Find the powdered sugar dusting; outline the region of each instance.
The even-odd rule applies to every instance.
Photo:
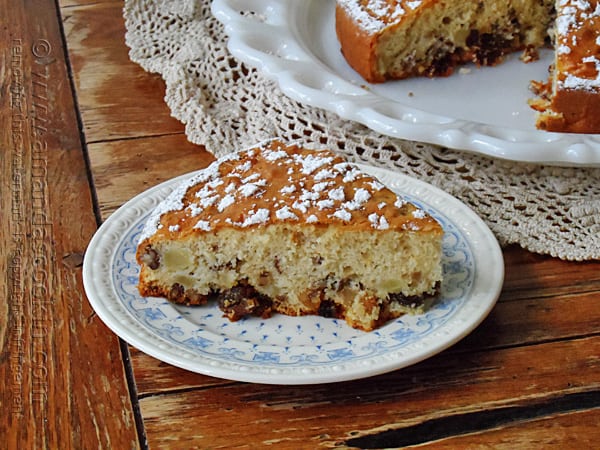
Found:
[[[323,200],[318,200],[316,204],[318,209],[321,210],[328,209],[332,209],[335,205],[335,204],[334,200],[330,199],[325,199]]]
[[[368,219],[374,229],[381,230],[385,230],[389,228],[389,224],[387,220],[384,216],[381,216],[376,213],[373,213],[368,216]]]
[[[294,213],[290,209],[287,205],[276,211],[276,217],[281,220],[298,220],[298,216]]]
[[[211,229],[210,224],[209,222],[204,220],[199,220],[194,226],[195,229],[199,229],[203,231],[210,231]]]
[[[344,203],[343,206],[350,210],[357,210],[362,208],[367,202],[371,198],[371,194],[363,188],[357,190],[353,199]]]
[[[314,171],[331,162],[334,159],[331,157],[324,157],[309,155],[303,157],[301,156],[295,156],[294,158],[302,167],[301,172],[305,175],[309,175],[314,172]]]
[[[248,216],[244,221],[241,226],[246,227],[253,225],[264,224],[268,222],[270,215],[270,210],[263,208],[255,212],[251,210]]]
[[[395,202],[394,205],[394,206],[398,208],[402,208],[408,202],[402,198],[398,197]]]
[[[287,185],[280,189],[280,193],[285,194],[290,194],[296,191],[296,186],[292,184],[291,185]]]
[[[347,210],[343,209],[340,209],[335,211],[332,215],[334,217],[346,222],[351,220],[352,216]]]
[[[426,213],[421,209],[415,209],[412,214],[414,218],[422,219],[426,217]]]
[[[224,210],[235,202],[235,198],[232,194],[228,194],[223,197],[219,202],[217,208],[219,212],[223,212]]]
[[[171,232],[184,233],[190,229],[207,232],[224,226],[242,228],[266,225],[272,223],[290,221],[311,224],[327,223],[335,221],[346,226],[365,227],[376,230],[387,230],[393,222],[398,230],[420,225],[417,219],[426,215],[407,216],[406,203],[372,177],[363,172],[355,165],[347,162],[329,151],[312,151],[291,145],[287,146],[275,141],[254,149],[242,151],[218,160],[175,189],[170,196],[155,209],[142,233],[142,241],[166,226]]]
[[[275,151],[267,150],[264,152],[264,156],[267,161],[275,161],[284,158],[288,156],[286,152],[284,151]]]
[[[339,201],[343,201],[345,198],[344,190],[343,186],[341,186],[336,188],[329,191],[328,196],[331,200]]]
[[[255,183],[247,183],[239,187],[239,191],[243,197],[249,197],[253,195],[261,195],[262,192],[259,186],[259,184]]]
[[[315,174],[314,179],[319,182],[323,180],[335,178],[336,176],[335,172],[332,170],[323,169],[325,170],[321,170]]]
[[[362,29],[370,34],[374,34],[380,31],[390,24],[395,22],[409,11],[416,9],[421,5],[422,0],[390,2],[383,0],[337,0],[338,5],[343,8],[346,12]]]
[[[583,0],[557,0],[557,7],[556,31],[557,35],[557,55],[559,59],[560,69],[565,75],[557,80],[557,88],[590,91],[596,91],[600,89],[600,37],[597,32],[585,33],[579,33],[578,30],[587,28],[591,31],[598,28],[600,21],[600,3]],[[581,49],[586,49],[578,64],[570,59],[582,54]],[[560,56],[565,56],[565,64],[560,62]]]

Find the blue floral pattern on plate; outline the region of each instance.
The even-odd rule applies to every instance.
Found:
[[[360,166],[369,171],[407,200],[414,203],[437,219],[444,229],[443,252],[444,277],[439,298],[422,315],[406,315],[368,333],[353,329],[343,321],[315,316],[295,317],[276,315],[268,319],[252,317],[233,322],[223,317],[217,306],[187,307],[174,305],[162,298],[142,298],[137,291],[139,268],[135,259],[136,246],[144,224],[152,209],[175,186],[175,181],[159,186],[132,200],[107,221],[96,235],[108,235],[108,241],[91,243],[84,264],[84,280],[90,301],[101,317],[119,335],[148,353],[173,364],[203,373],[239,380],[281,383],[305,383],[334,381],[371,375],[411,364],[440,351],[465,335],[485,317],[497,298],[502,281],[503,268],[500,251],[490,232],[468,208],[452,197],[429,185],[386,170]],[[472,305],[482,296],[477,265],[482,250],[473,246],[482,242],[488,249],[488,258],[496,272],[480,305]],[[106,262],[102,267],[108,279],[102,284],[97,271],[88,260],[90,250]],[[470,227],[465,227],[457,213],[467,217]],[[98,298],[98,292],[108,289],[108,298]]]

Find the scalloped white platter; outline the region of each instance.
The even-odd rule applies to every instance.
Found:
[[[336,3],[332,0],[212,0],[212,14],[224,24],[228,39],[228,49],[237,59],[260,70],[266,77],[276,80],[284,93],[294,100],[335,113],[341,117],[361,123],[375,131],[392,137],[430,143],[514,161],[569,166],[600,166],[600,134],[551,133],[535,129],[535,114],[526,101],[534,95],[529,90],[530,80],[545,81],[554,56],[551,50],[543,50],[538,61],[526,64],[520,61],[518,53],[510,55],[504,63],[494,67],[467,66],[448,78],[419,78],[376,84],[366,83],[346,62],[341,54],[335,31],[334,9]]]
[[[138,349],[162,361],[195,372],[231,380],[271,384],[309,384],[335,382],[367,377],[406,367],[430,357],[451,346],[475,329],[492,309],[500,293],[504,276],[503,257],[497,241],[487,226],[472,210],[455,198],[433,186],[389,170],[360,165],[361,169],[377,177],[400,196],[414,203],[437,219],[443,227],[443,279],[440,295],[424,314],[403,316],[370,333],[351,328],[343,321],[316,316],[292,317],[277,314],[268,319],[252,317],[233,322],[226,319],[216,305],[186,307],[172,304],[162,298],[142,298],[137,291],[139,271],[135,256],[138,239],[146,220],[155,206],[171,192],[176,185],[194,174],[185,175],[163,183],[137,196],[122,206],[105,221],[89,243],[83,263],[83,282],[88,299],[99,317],[113,332]]]

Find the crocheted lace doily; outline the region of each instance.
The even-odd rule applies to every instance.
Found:
[[[237,148],[243,148],[268,138],[303,139],[325,145],[352,160],[393,169],[438,186],[470,206],[489,226],[502,246],[516,243],[531,251],[571,260],[600,259],[600,168],[566,168],[509,162],[427,144],[389,138],[351,121],[342,120],[333,113],[301,104],[286,97],[275,83],[233,58],[226,49],[226,36],[220,23],[210,13],[210,0],[125,0],[126,42],[130,49],[130,58],[147,71],[160,74],[166,83],[165,99],[174,117],[184,124],[187,137],[191,142],[202,145],[218,157]]]

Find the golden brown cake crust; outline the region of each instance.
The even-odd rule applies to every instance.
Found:
[[[542,101],[532,102],[532,106],[540,112],[537,122],[537,127],[548,131],[582,133],[600,133],[600,3],[596,0],[583,2],[571,0],[559,0],[557,3],[556,48],[555,64],[551,71],[548,83],[541,90]]]
[[[213,164],[199,175],[191,179],[181,196],[163,211],[159,211],[148,221],[155,226],[143,233],[148,237],[152,234],[154,239],[176,235],[180,238],[209,231],[215,232],[223,228],[234,228],[243,229],[285,222],[310,224],[314,226],[342,226],[347,230],[365,231],[378,229],[379,224],[372,221],[385,219],[385,228],[392,230],[414,230],[442,232],[439,224],[428,215],[420,214],[417,207],[407,202],[400,202],[397,196],[374,178],[361,171],[355,166],[328,150],[310,150],[294,144],[286,145],[278,141],[272,141],[259,147],[232,154]]]
[[[349,65],[360,74],[367,81],[375,83],[386,81],[386,78],[376,70],[376,56],[373,50],[377,40],[377,35],[366,31],[356,22],[346,9],[336,5],[336,33],[341,44],[341,51]]]
[[[538,118],[536,124],[538,128],[548,131],[557,132],[584,133],[600,133],[600,104],[599,93],[574,90],[558,90],[551,101],[551,106],[542,107],[542,112]]]

